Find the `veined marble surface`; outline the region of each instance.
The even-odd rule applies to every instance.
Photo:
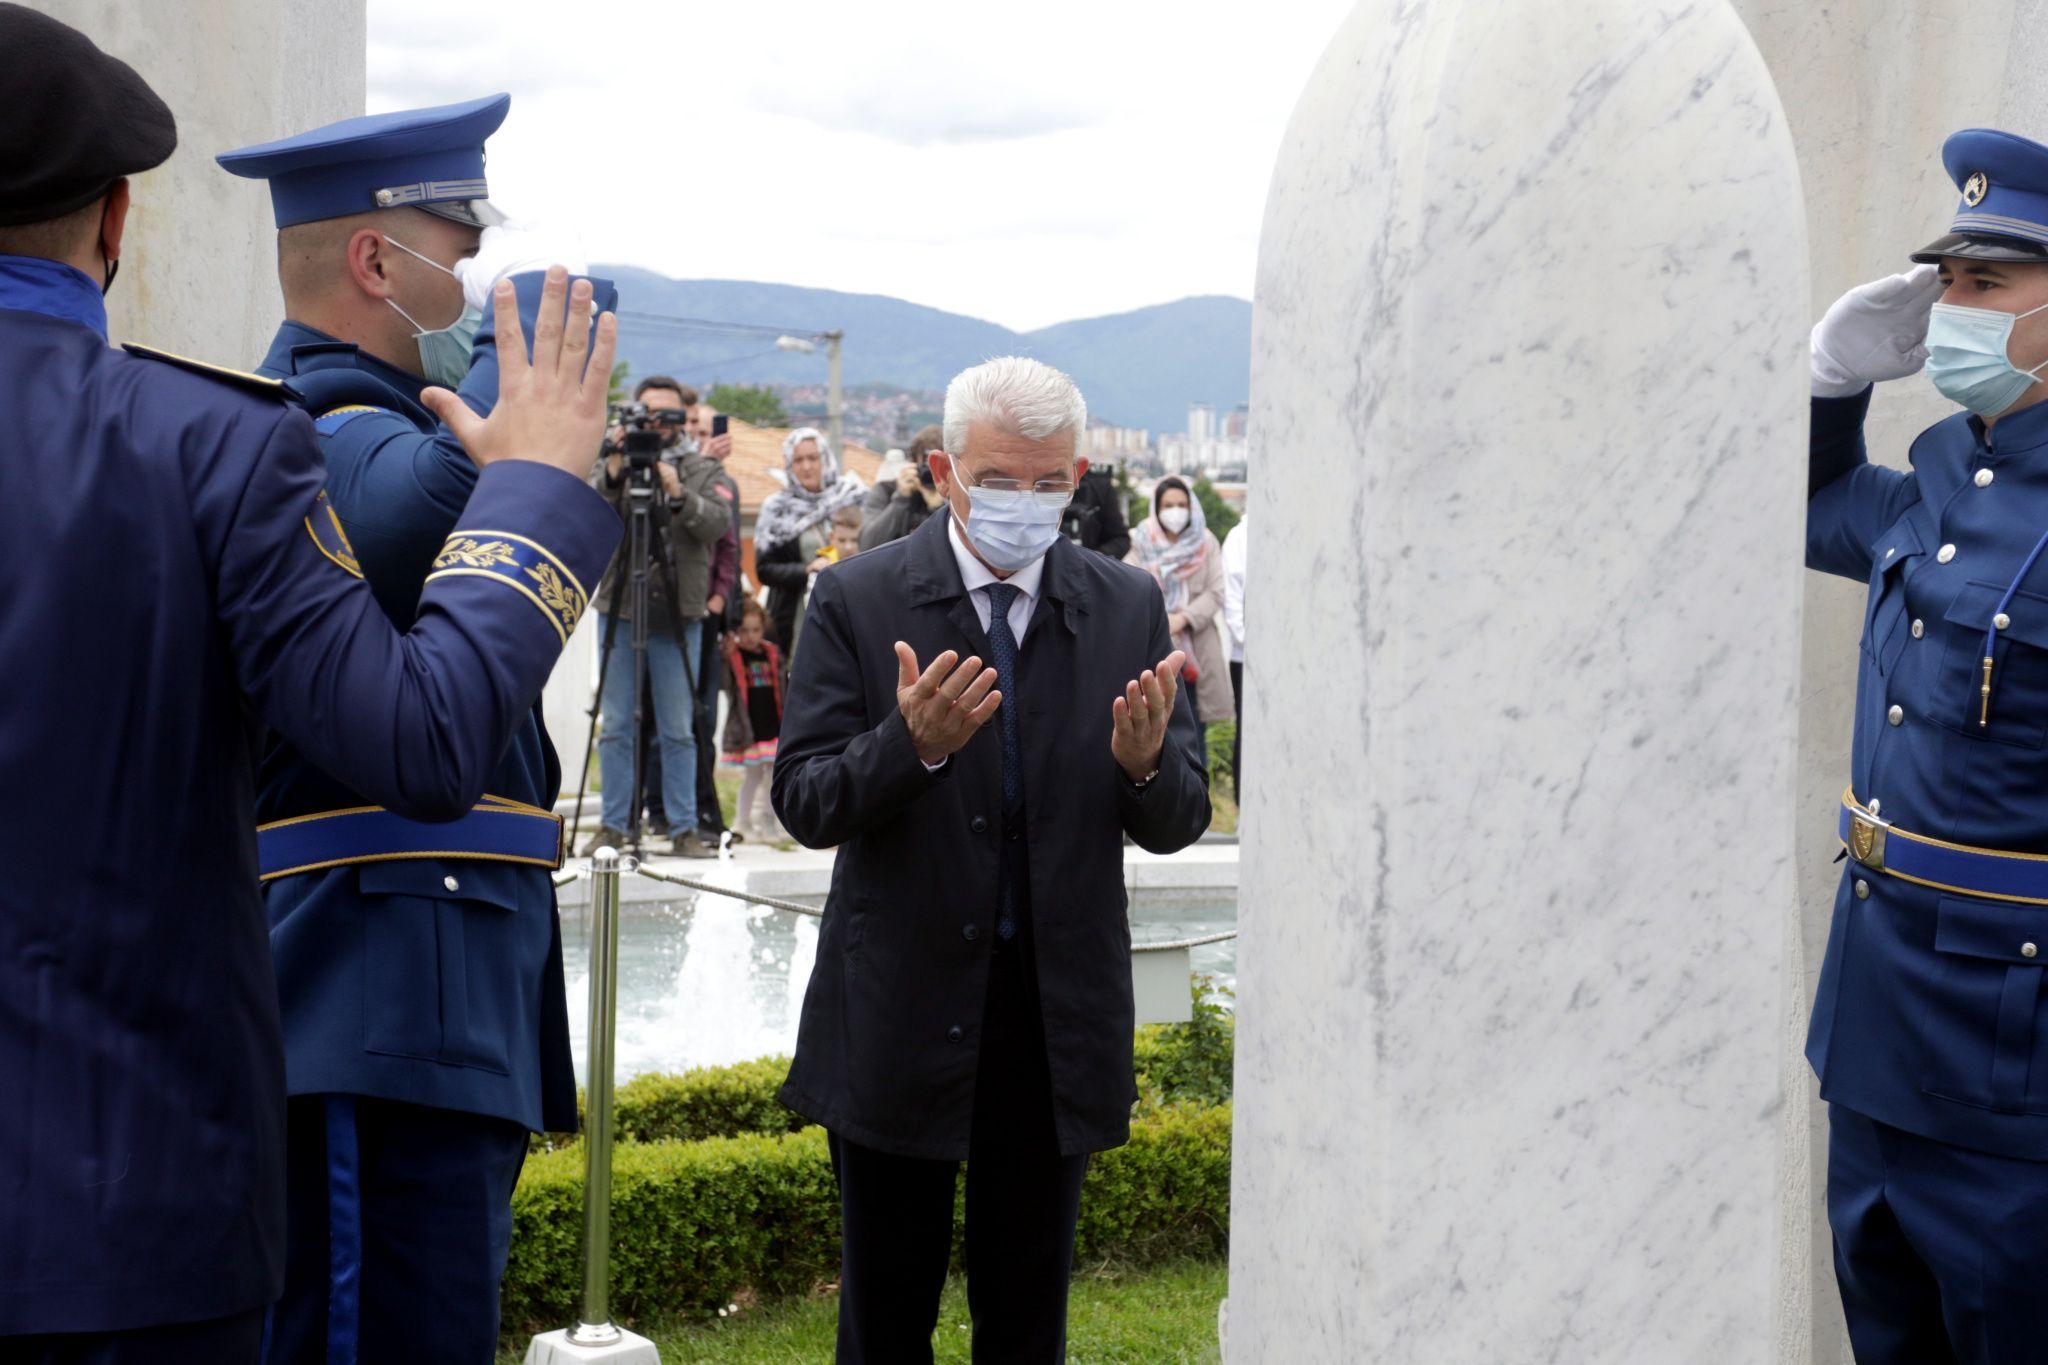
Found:
[[[1629,0],[1364,0],[1337,36],[1302,100],[1276,168],[1262,245],[1254,342],[1252,515],[1269,526],[1252,566],[1229,1361],[1294,1365],[1752,1362],[1772,1358],[1783,930],[1790,913],[1805,429],[1806,248],[1797,169],[1783,115],[1759,56],[1725,0],[1656,7]]]

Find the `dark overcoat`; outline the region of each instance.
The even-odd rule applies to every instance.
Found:
[[[826,570],[814,585],[785,711],[772,797],[782,824],[806,846],[840,847],[784,1103],[856,1142],[900,1155],[961,1160],[967,1155],[985,995],[998,908],[998,842],[1003,836],[999,727],[990,724],[934,774],[919,759],[897,702],[896,640],[908,642],[925,665],[946,650],[990,659],[990,648],[949,543],[951,515],[935,515],[910,536]],[[1126,1141],[1133,1090],[1133,1002],[1123,858],[1124,834],[1152,852],[1173,852],[1193,842],[1210,823],[1210,803],[1190,708],[1177,706],[1157,776],[1140,790],[1111,757],[1111,706],[1126,684],[1171,652],[1158,588],[1145,573],[1061,540],[1047,554],[1038,600],[1019,652],[1019,679],[1032,933],[1060,1151],[1070,1155],[1107,1149]]]

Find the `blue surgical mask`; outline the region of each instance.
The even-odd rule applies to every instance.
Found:
[[[432,383],[453,389],[459,387],[466,377],[476,336],[481,324],[481,311],[467,302],[455,321],[441,329],[426,329],[409,313],[392,299],[386,299],[387,303],[413,326],[422,364],[421,374]],[[458,280],[455,272],[386,235],[390,244]]]
[[[2008,347],[2016,321],[2048,309],[2048,305],[2015,315],[1993,310],[1938,303],[1933,307],[1927,337],[1928,371],[1939,392],[1983,418],[1994,418],[2012,406],[2038,378],[2038,370],[2048,367],[2048,362],[2032,371],[2018,369],[2010,359]]]
[[[1004,572],[1016,572],[1028,566],[1045,554],[1060,535],[1068,496],[1053,497],[1030,490],[994,490],[967,486],[970,510],[964,529],[969,540],[991,566]]]

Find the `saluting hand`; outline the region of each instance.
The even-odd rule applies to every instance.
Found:
[[[603,431],[611,369],[616,348],[616,318],[609,312],[599,319],[592,339],[593,289],[588,279],[578,279],[571,290],[564,267],[549,267],[539,305],[531,359],[527,352],[514,286],[507,279],[493,289],[500,396],[489,417],[480,419],[453,391],[438,387],[426,388],[420,399],[456,436],[479,468],[501,460],[523,459],[551,465],[580,479],[587,475]]]
[[[1113,702],[1112,753],[1117,763],[1133,782],[1143,782],[1158,770],[1170,718],[1177,699],[1179,676],[1186,660],[1185,651],[1175,650],[1157,665],[1126,685],[1125,693]]]
[[[999,710],[1003,694],[993,690],[999,674],[994,667],[984,667],[978,656],[961,661],[955,651],[945,651],[921,672],[914,650],[901,640],[894,645],[899,662],[898,702],[921,761],[932,767],[963,747]]]

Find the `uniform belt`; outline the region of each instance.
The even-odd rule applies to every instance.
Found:
[[[2021,904],[2048,906],[2048,855],[2008,852],[1956,844],[1905,831],[1863,808],[1850,791],[1845,790],[1837,833],[1852,859],[1867,868],[1915,884],[1975,897]]]
[[[563,821],[552,812],[505,798],[488,796],[467,814],[451,822],[429,823],[408,820],[380,807],[349,808],[290,818],[258,826],[259,878],[265,882],[284,876],[353,864],[410,859],[453,858],[519,863],[558,869],[565,860]]]

